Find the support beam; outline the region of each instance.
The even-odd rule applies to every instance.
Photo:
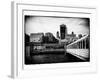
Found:
[[[84,44],[82,39],[82,50],[84,48]]]
[[[87,40],[85,38],[85,49],[88,47],[86,46],[87,44]]]
[[[81,40],[80,42],[80,50],[81,48]]]
[[[83,47],[83,41],[81,41],[81,50]]]

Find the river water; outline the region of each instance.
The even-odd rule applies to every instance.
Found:
[[[30,57],[26,58],[25,59],[25,64],[44,64],[57,63],[68,63],[71,62],[69,63],[76,62],[84,62],[84,61],[76,57],[71,54],[67,53],[66,54],[63,52],[51,52],[45,53],[47,52],[44,53],[36,54]]]

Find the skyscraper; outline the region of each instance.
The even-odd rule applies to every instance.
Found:
[[[65,39],[65,38],[67,34],[67,29],[65,24],[61,24],[60,27],[60,35],[61,39]]]

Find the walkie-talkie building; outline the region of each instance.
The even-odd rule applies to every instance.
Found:
[[[61,39],[65,39],[67,33],[66,26],[65,24],[61,24],[60,27],[60,35]]]

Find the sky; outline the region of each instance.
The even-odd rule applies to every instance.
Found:
[[[89,25],[90,21],[89,23],[89,18],[85,18],[71,17],[63,17],[65,18],[61,17],[49,17],[35,16],[25,16],[25,33],[29,35],[32,33],[38,33],[43,32],[44,33],[49,32],[53,33],[53,34],[56,38],[56,32],[59,31],[60,33],[60,26],[61,24],[65,24],[66,25],[68,34],[71,34],[72,30],[76,35],[80,34],[84,35],[89,34]]]

